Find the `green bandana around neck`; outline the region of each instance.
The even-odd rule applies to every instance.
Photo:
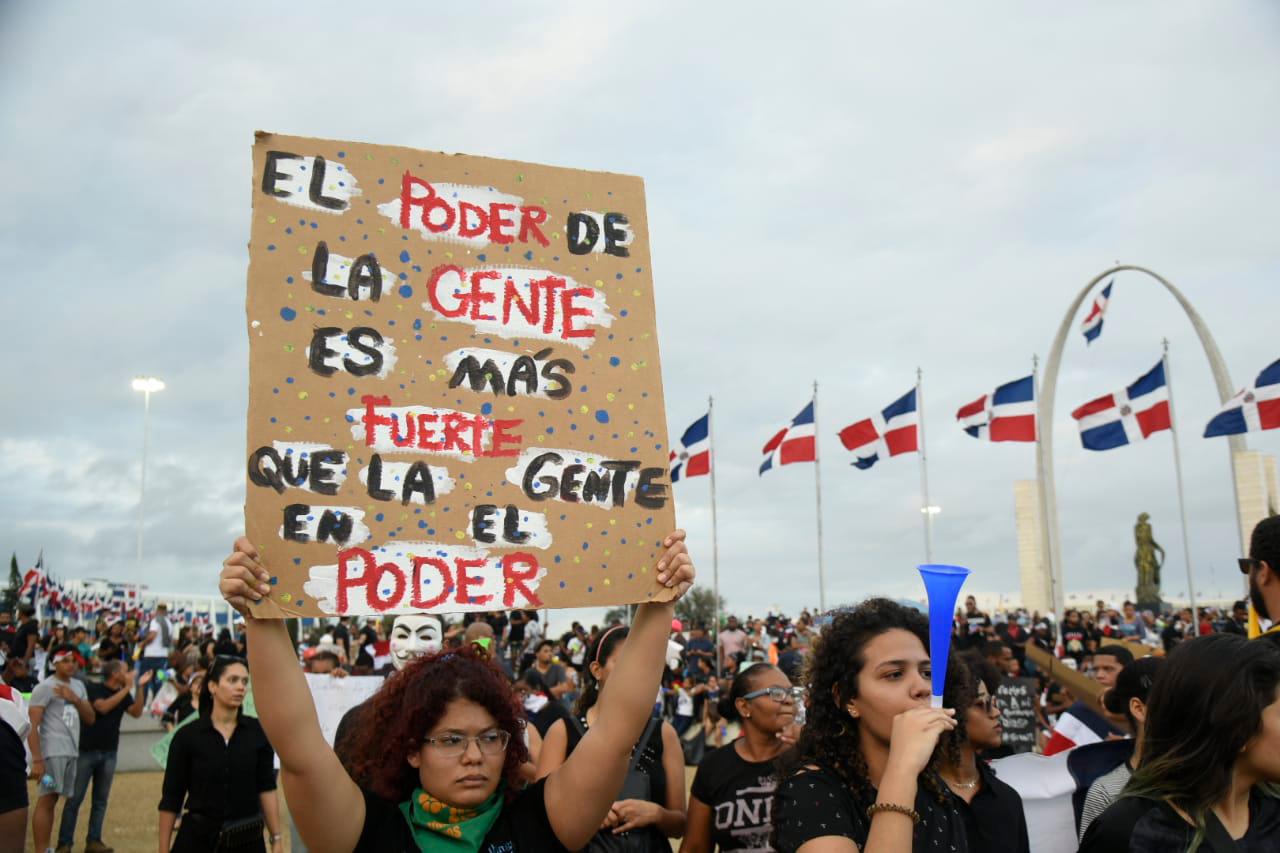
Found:
[[[476,808],[462,808],[451,806],[425,792],[421,787],[414,789],[410,799],[399,806],[412,832],[419,851],[449,851],[453,853],[476,853],[502,811],[502,790],[497,791]]]

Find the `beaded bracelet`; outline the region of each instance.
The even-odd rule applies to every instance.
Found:
[[[919,824],[920,820],[920,816],[918,812],[912,808],[894,803],[881,803],[877,802],[867,807],[866,812],[869,821],[877,812],[893,812],[905,815],[913,820],[913,825]]]

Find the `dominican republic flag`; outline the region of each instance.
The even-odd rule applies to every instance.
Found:
[[[1114,731],[1100,715],[1079,700],[1061,714],[1044,748],[1044,755],[1049,756],[1080,746],[1104,741]]]
[[[1103,451],[1145,439],[1155,432],[1172,428],[1163,360],[1147,373],[1126,388],[1096,399],[1077,408],[1071,415],[1078,421],[1083,446],[1087,449]]]
[[[773,436],[763,448],[764,460],[759,469],[760,476],[776,464],[783,465],[801,462],[814,462],[816,458],[816,439],[814,423],[814,405],[811,400],[791,422],[789,426],[783,429]]]
[[[1280,359],[1264,369],[1257,377],[1252,385],[1240,391],[1228,401],[1206,426],[1204,438],[1280,428]]]
[[[879,416],[858,421],[840,431],[839,436],[844,446],[855,454],[854,466],[865,470],[873,465],[885,454],[890,457],[918,451],[918,429],[917,388],[912,390],[883,409]]]
[[[709,413],[698,419],[684,431],[677,446],[673,448],[669,456],[670,478],[673,483],[685,478],[710,474],[710,455]]]
[[[33,606],[38,599],[43,598],[47,592],[48,580],[43,568],[43,558],[41,552],[34,567],[25,573],[18,595],[20,599],[29,599]]]
[[[1103,326],[1104,314],[1108,306],[1114,279],[1112,279],[1103,289],[1100,295],[1096,298],[1090,311],[1082,323],[1081,331],[1089,345],[1100,336]]]
[[[1036,411],[1034,377],[1028,376],[999,386],[994,392],[985,395],[958,410],[956,417],[965,432],[974,437],[993,442],[1013,441],[1020,442],[1034,442],[1036,438]]]

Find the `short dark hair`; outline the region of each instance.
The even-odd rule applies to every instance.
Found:
[[[1122,667],[1126,667],[1133,663],[1134,657],[1132,653],[1126,647],[1114,644],[1100,646],[1094,653],[1094,657],[1101,655],[1114,657],[1120,663]]]
[[[1005,650],[1010,648],[1008,644],[1000,640],[990,640],[983,645],[983,653],[984,657],[989,658],[998,657],[1002,655]]]
[[[1135,661],[1130,665],[1126,665],[1117,678],[1115,686],[1104,694],[1104,705],[1109,712],[1125,716],[1136,734],[1137,723],[1129,708],[1131,698],[1136,698],[1145,705],[1148,700],[1151,688],[1163,662],[1164,658],[1145,657]]]
[[[1267,562],[1273,571],[1280,572],[1280,516],[1271,516],[1260,521],[1254,528],[1251,535],[1249,555],[1252,559]]]
[[[543,647],[551,647],[554,651],[555,644],[551,640],[543,638],[537,645],[534,652],[540,652]]]
[[[335,667],[339,667],[341,663],[340,659],[335,652],[325,649],[316,652],[311,658],[312,662],[319,661],[330,661]]]

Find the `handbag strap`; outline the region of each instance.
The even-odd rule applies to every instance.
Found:
[[[635,771],[641,757],[654,731],[661,723],[661,719],[656,716],[651,716],[641,736],[634,749],[628,768],[628,773]]]

